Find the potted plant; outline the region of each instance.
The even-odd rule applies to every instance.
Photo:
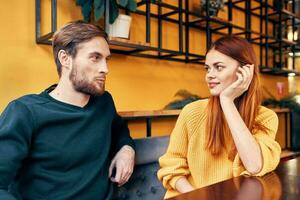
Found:
[[[212,16],[217,16],[219,10],[222,9],[223,11],[224,4],[223,0],[201,0],[201,5],[200,3],[202,15],[207,14],[205,15]],[[208,13],[206,13],[207,5],[208,7]]]
[[[299,151],[300,149],[300,137],[299,133],[300,129],[300,125],[299,120],[300,122],[300,95],[298,94],[292,94],[286,97],[280,99],[276,99],[267,89],[263,87],[264,91],[266,92],[269,97],[265,99],[262,103],[262,105],[273,108],[288,108],[290,113],[289,115],[290,125],[290,149],[293,150]]]
[[[177,91],[175,95],[173,96],[181,98],[176,100],[175,100],[167,104],[164,108],[165,109],[171,110],[174,109],[181,109],[186,105],[192,102],[203,98],[186,90],[182,89],[178,91]]]
[[[110,36],[115,37],[119,37],[128,38],[130,26],[131,18],[130,16],[119,14],[119,7],[125,8],[133,12],[136,10],[137,5],[136,0],[108,0],[109,2],[109,22],[110,26],[108,31]],[[106,5],[106,0],[76,0],[76,4],[82,7],[81,8],[81,9],[83,17],[85,21],[89,22],[93,19],[91,18],[94,17],[94,21],[98,21],[104,16]],[[121,30],[121,33],[117,32]]]

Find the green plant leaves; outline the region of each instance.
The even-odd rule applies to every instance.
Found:
[[[91,20],[92,9],[93,9],[94,17],[95,21],[99,21],[104,15],[106,7],[105,2],[105,0],[75,0],[76,4],[77,5],[81,6],[81,11],[85,22],[90,22]],[[119,6],[126,8],[130,11],[136,11],[137,5],[136,0],[109,0],[109,23],[111,24],[115,21],[119,14]]]
[[[181,89],[177,91],[175,95],[176,96],[178,96],[184,98],[193,98],[198,99],[201,97],[197,96],[199,95],[193,94],[187,90],[183,89]]]
[[[126,7],[128,3],[129,0],[117,0],[116,3],[121,6],[124,7]]]
[[[203,98],[184,89],[180,89],[182,90],[177,91],[175,95],[173,96],[181,97],[181,99],[177,100],[175,100],[171,102],[164,107],[164,109],[181,109],[186,105],[192,102]]]
[[[136,11],[137,5],[136,1],[134,0],[128,0],[128,4],[126,8],[131,11]]]
[[[82,6],[86,0],[76,0],[76,5],[81,5]]]
[[[84,21],[89,22],[90,22],[90,18],[92,9],[92,6],[93,0],[76,0],[76,4],[81,6],[81,10],[84,20]]]
[[[262,103],[262,105],[271,107],[288,108],[293,112],[295,112],[300,113],[300,95],[296,95],[294,96],[289,96],[284,98],[280,100],[272,99],[273,98],[265,99]]]
[[[99,19],[102,18],[104,14],[105,10],[105,0],[94,0],[94,15],[95,21],[101,20]]]
[[[105,0],[94,0],[94,8],[98,8],[101,7],[102,4],[105,4]]]
[[[186,105],[199,99],[190,98],[186,98],[186,99],[179,100],[175,100],[171,102],[163,108],[166,109],[181,109]]]
[[[119,11],[118,6],[116,0],[112,0],[110,1],[109,14],[110,14],[109,17],[109,23],[112,24],[113,24],[114,20],[115,21],[119,14]]]

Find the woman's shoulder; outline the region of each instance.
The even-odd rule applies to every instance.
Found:
[[[205,109],[206,109],[208,103],[208,99],[200,99],[202,100],[198,100],[188,104],[183,108],[182,113],[183,115],[192,116],[196,115],[198,116],[202,114],[203,113],[205,113]]]
[[[260,106],[258,114],[257,119],[262,121],[277,120],[278,120],[278,117],[276,113],[271,109],[264,106]]]

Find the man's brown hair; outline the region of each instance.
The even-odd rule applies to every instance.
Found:
[[[74,21],[67,24],[62,27],[54,33],[52,44],[54,57],[57,68],[57,69],[59,76],[61,76],[62,66],[58,58],[58,52],[61,50],[65,50],[67,54],[71,55],[74,59],[76,57],[77,51],[76,47],[81,43],[84,42],[88,41],[94,38],[95,37],[102,37],[107,41],[108,41],[108,37],[106,33],[101,27],[97,25],[84,22],[85,21],[77,20],[79,21]]]

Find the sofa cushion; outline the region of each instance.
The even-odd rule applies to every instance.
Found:
[[[139,139],[135,139],[136,151],[136,163],[134,171],[130,179],[126,184],[121,187],[116,188],[113,199],[128,200],[134,200],[138,199],[149,200],[159,200],[164,198],[165,190],[160,182],[157,177],[157,172],[159,168],[158,158],[165,153],[169,142],[169,136],[164,136],[162,137],[154,137]]]

